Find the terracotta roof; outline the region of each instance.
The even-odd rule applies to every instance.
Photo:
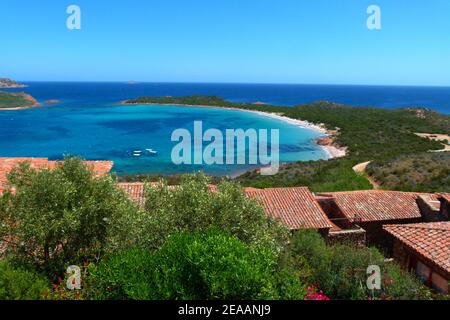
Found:
[[[423,223],[399,225],[387,225],[382,227],[388,232],[403,243],[410,249],[444,271],[448,275],[450,276],[450,222],[435,222],[431,223]]]
[[[309,189],[305,187],[296,187],[294,188],[285,188],[257,189],[251,188],[245,189],[245,193],[249,196],[259,200],[266,210],[266,214],[278,219],[292,230],[297,230],[303,228],[312,228],[317,229],[328,228],[332,228],[332,224]]]
[[[308,188],[303,187],[297,188],[258,189],[252,188],[245,188],[244,191],[247,196],[258,199],[264,207],[267,214],[277,219],[279,219],[292,230],[296,230],[302,228],[313,228],[317,229],[326,228],[330,228],[333,226]],[[137,204],[142,206],[145,202],[144,183],[118,183],[118,187],[125,191]],[[214,185],[209,185],[209,189],[213,192],[217,192],[218,188]]]
[[[450,193],[442,193],[440,196],[441,199],[443,199],[448,203],[450,203]]]
[[[56,167],[58,163],[61,163],[61,161],[50,161],[46,158],[0,158],[0,193],[4,191],[7,187],[7,176],[9,172],[16,168],[22,163],[29,163],[31,168],[38,169],[52,169]],[[109,173],[113,166],[113,162],[107,161],[84,161],[85,164],[93,170],[94,174],[98,176],[103,175]]]
[[[328,193],[321,193],[317,195],[320,197],[327,197],[332,199],[344,216],[351,220],[356,219],[362,222],[381,221],[420,218],[422,217],[419,207],[416,201],[419,196],[424,196],[433,201],[438,200],[439,196],[437,194],[433,194],[406,192],[376,190],[367,190],[363,191],[336,192]]]
[[[145,202],[145,192],[144,183],[136,182],[138,183],[118,183],[117,186],[128,194],[131,199],[140,206],[144,206]]]

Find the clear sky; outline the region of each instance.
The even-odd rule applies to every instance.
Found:
[[[179,0],[0,0],[0,75],[21,80],[102,81],[205,82],[296,83],[423,85],[450,85],[450,0],[444,0]],[[366,27],[367,7],[372,4],[380,5],[382,29],[374,31]],[[81,8],[81,30],[68,30],[66,26],[67,6],[75,4]]]

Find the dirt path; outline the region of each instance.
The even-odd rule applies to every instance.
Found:
[[[380,189],[380,185],[371,177],[367,174],[366,170],[367,166],[371,163],[371,161],[367,161],[367,162],[360,163],[356,165],[352,168],[355,172],[364,176],[370,183],[374,188],[375,189]]]
[[[432,140],[441,142],[448,141],[450,142],[450,135],[444,134],[439,134],[419,133],[414,133],[418,136],[423,138],[427,138]],[[446,144],[447,143],[442,143],[442,144],[444,147],[444,149],[438,150],[431,150],[431,152],[441,152],[450,151],[450,145]]]

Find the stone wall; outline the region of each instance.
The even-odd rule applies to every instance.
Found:
[[[359,229],[344,230],[334,231],[330,231],[326,239],[328,244],[333,244],[337,243],[351,245],[355,245],[359,247],[364,247],[366,243],[366,233],[364,229],[358,228]]]

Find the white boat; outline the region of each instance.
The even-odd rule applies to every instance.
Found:
[[[152,149],[146,149],[147,152],[152,155],[156,155],[158,152]]]

